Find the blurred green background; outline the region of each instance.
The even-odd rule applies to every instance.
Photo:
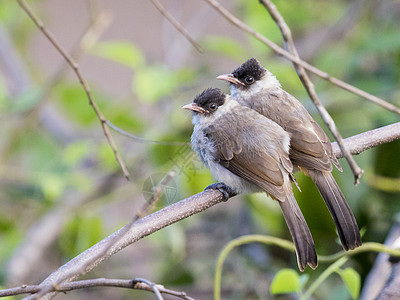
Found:
[[[15,2],[1,1],[0,9],[0,285],[4,287],[38,283],[56,268],[127,223],[147,199],[148,183],[161,178],[171,169],[177,171],[169,190],[157,205],[157,209],[202,191],[213,179],[188,146],[192,130],[191,115],[180,108],[207,87],[219,87],[228,93],[228,86],[214,78],[220,74],[230,72],[249,57],[256,57],[279,79],[284,89],[297,97],[313,115],[318,122],[322,123],[290,63],[275,55],[264,45],[236,29],[202,0],[166,0],[162,2],[204,49],[204,53],[197,52],[160,14],[148,1],[88,1],[44,0],[30,2],[33,8],[59,42],[70,52],[75,53],[82,73],[89,84],[94,98],[107,119],[120,128],[143,139],[132,139],[113,132],[119,150],[132,176],[131,182],[126,181],[102,133],[100,125],[78,81],[59,55]],[[298,2],[280,0],[274,2],[292,30],[300,56],[310,63],[336,77],[400,106],[400,1],[322,1],[306,0]],[[233,238],[246,234],[266,234],[291,239],[277,204],[263,194],[239,196],[161,231],[129,247],[88,274],[85,278],[107,277],[126,278],[143,277],[171,288],[184,291],[198,299],[211,299],[216,258],[223,246]],[[394,221],[394,216],[400,209],[400,142],[396,141],[367,151],[355,158],[365,173],[359,186],[353,186],[353,176],[345,161],[341,160],[344,172],[334,174],[356,216],[359,226],[365,231],[363,241],[383,242]],[[291,268],[298,272],[295,255],[277,248],[250,243],[233,251],[225,262],[222,283],[222,295],[228,299],[271,299],[269,288],[273,277],[281,268]],[[344,138],[398,121],[398,116],[312,75],[318,93]],[[296,174],[302,192],[296,195],[312,233],[319,254],[330,254],[341,250],[332,220],[312,181],[301,174]],[[220,2],[242,20],[278,44],[282,45],[280,33],[264,8],[256,0]],[[153,295],[143,292],[108,288],[78,291],[57,297],[61,299],[122,299],[133,296],[139,299],[153,299]],[[351,299],[339,276],[332,275],[313,295],[314,299]],[[346,266],[352,266],[365,280],[377,254],[367,253],[352,257]],[[316,271],[305,270],[310,284],[329,265],[321,263]]]

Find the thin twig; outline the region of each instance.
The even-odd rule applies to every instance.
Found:
[[[75,63],[79,62],[83,55],[87,53],[97,42],[106,29],[108,28],[112,20],[112,16],[106,12],[102,12],[93,19],[93,21],[76,44],[73,47],[70,52],[70,56],[75,62]],[[64,62],[52,76],[49,81],[45,83],[44,87],[40,90],[40,94],[38,96],[40,100],[32,109],[27,112],[29,114],[38,110],[45,102],[56,85],[62,80],[66,72],[69,68],[69,63],[65,59]]]
[[[363,98],[376,104],[390,111],[400,115],[400,108],[374,95],[370,94],[339,79],[334,77],[297,57],[276,44],[243,22],[232,14],[217,1],[215,0],[204,0],[213,7],[228,21],[235,26],[251,35],[264,44],[271,48],[275,53],[284,57],[287,59],[300,65],[309,71],[339,87]]]
[[[200,53],[204,53],[204,51],[202,47],[195,41],[181,24],[167,11],[160,1],[156,0],[151,0],[152,3],[163,16],[181,33],[196,50]]]
[[[158,300],[164,300],[164,298],[162,296],[158,286],[152,282],[146,279],[142,278],[137,278],[135,281],[138,283],[144,283],[149,286],[150,286],[152,290],[156,296]]]
[[[47,29],[42,21],[34,14],[32,10],[24,0],[16,0],[20,6],[26,13],[29,17],[45,36],[49,41],[55,48],[63,57],[73,70],[84,90],[89,101],[89,103],[92,107],[97,117],[100,122],[102,129],[107,141],[111,148],[117,161],[121,167],[122,170],[127,180],[129,180],[130,176],[129,172],[126,166],[117,150],[115,142],[106,123],[106,119],[105,118],[96,104],[93,99],[88,85],[81,74],[78,65],[75,61],[60,44]]]
[[[112,123],[108,120],[106,120],[106,124],[112,129],[122,135],[136,141],[151,144],[163,145],[172,146],[178,146],[189,145],[190,147],[190,143],[186,142],[180,142],[170,141],[172,142],[165,141],[161,141],[146,139],[132,134],[118,127]]]
[[[157,203],[161,196],[164,190],[164,189],[169,183],[175,175],[175,171],[169,171],[166,176],[165,176],[161,182],[159,182],[157,186],[153,187],[154,192],[150,199],[144,204],[142,208],[135,216],[131,221],[132,225],[139,219],[141,218],[151,210],[153,209],[155,204]]]
[[[364,172],[357,164],[346,147],[344,146],[343,139],[336,126],[333,120],[319,99],[314,86],[309,77],[305,69],[299,64],[293,61],[293,64],[302,83],[317,109],[323,120],[328,127],[335,138],[354,175],[356,185],[359,184],[359,180]],[[290,29],[283,17],[279,12],[275,5],[269,0],[259,0],[261,4],[265,7],[281,31],[285,46],[286,49],[293,54],[296,58],[300,58],[294,43]]]
[[[155,284],[150,281],[146,279],[140,278],[136,278],[132,280],[114,279],[100,278],[92,279],[66,283],[62,284],[57,287],[57,292],[66,292],[74,290],[95,287],[115,287],[122,288],[135,289],[153,292],[155,287],[159,294],[160,293],[171,295],[181,299],[190,300],[194,300],[194,298],[187,296],[185,292],[180,292],[165,288],[164,286],[159,284]],[[23,286],[2,290],[0,292],[0,297],[4,297],[30,293],[31,294],[36,293],[42,289],[42,287],[38,285],[21,285]]]
[[[139,220],[132,226],[127,225],[116,232],[107,237],[68,262],[47,277],[40,285],[42,288],[48,286],[60,281],[60,277],[66,280],[72,280],[76,278],[81,274],[88,272],[104,261],[124,248],[149,235],[159,230],[207,209],[226,200],[218,190],[207,190],[168,206]],[[377,131],[387,138],[380,139],[375,146],[400,138],[400,122],[395,124],[383,127],[370,132],[366,132],[354,137],[348,138],[344,140],[346,146],[353,154],[357,154],[371,147],[371,143],[363,138],[365,136],[374,137]],[[110,246],[110,240],[114,242],[117,235],[118,240],[109,250],[103,251]],[[52,299],[54,293],[49,293],[43,299]],[[337,146],[334,154],[340,155],[340,151]],[[84,265],[83,271],[77,273],[76,270],[81,270]],[[125,233],[121,238],[121,232]],[[98,257],[94,261],[93,257]],[[70,274],[67,279],[66,274]],[[393,138],[388,137],[392,134]]]

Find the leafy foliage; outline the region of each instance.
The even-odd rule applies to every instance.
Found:
[[[347,288],[351,295],[353,299],[358,299],[360,290],[361,280],[360,275],[352,268],[347,268],[345,269],[340,271],[339,274],[344,282],[345,282]]]
[[[300,284],[299,277],[298,273],[292,269],[281,269],[275,276],[271,284],[270,290],[271,294],[277,294],[296,293],[298,292],[300,288]]]

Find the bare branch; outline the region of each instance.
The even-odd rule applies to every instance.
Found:
[[[71,281],[78,277],[83,266],[85,266],[84,273],[88,272],[102,262],[129,245],[161,229],[177,222],[190,216],[201,212],[219,203],[223,202],[224,198],[221,192],[214,190],[208,190],[180,201],[162,209],[137,221],[133,226],[127,225],[104,239],[65,264],[45,279],[40,285],[41,288],[46,287],[60,281],[60,278],[65,278],[65,273],[72,274],[66,281]],[[116,236],[120,237],[122,232],[127,232],[107,252],[103,249],[110,246],[110,241],[115,241]],[[46,295],[41,299],[50,299],[55,296],[55,291]],[[97,257],[100,252],[105,254],[93,262],[93,256]],[[34,299],[34,296],[26,298],[29,299]]]
[[[151,210],[153,209],[155,205],[159,200],[162,194],[165,187],[172,179],[175,175],[175,171],[169,171],[168,173],[158,185],[153,188],[154,192],[150,199],[144,204],[142,208],[135,216],[131,221],[132,225],[138,220],[141,218]]]
[[[88,85],[81,74],[78,65],[75,61],[60,44],[56,40],[50,32],[46,28],[41,20],[36,16],[34,14],[32,10],[24,0],[16,0],[20,6],[34,23],[42,32],[49,41],[55,48],[63,57],[73,70],[84,90],[89,101],[89,103],[92,107],[97,117],[100,122],[102,129],[107,141],[111,148],[117,161],[121,167],[122,170],[126,178],[129,180],[130,176],[129,172],[126,167],[126,166],[118,152],[115,142],[106,123],[106,120],[96,103],[94,102]]]
[[[115,287],[122,288],[137,289],[152,292],[156,292],[171,295],[182,299],[189,300],[193,300],[192,297],[187,296],[185,292],[180,292],[165,288],[163,285],[155,284],[146,279],[140,278],[136,278],[132,280],[114,279],[100,278],[92,279],[66,283],[61,285],[57,286],[57,292],[66,292],[74,290],[95,287]],[[0,297],[4,297],[23,294],[31,294],[39,292],[42,288],[41,286],[37,285],[23,285],[19,287],[2,290],[0,292]]]
[[[347,138],[344,141],[347,148],[351,153],[353,155],[357,155],[371,148],[400,139],[400,122],[392,124],[386,126],[369,131]],[[343,157],[339,147],[336,142],[332,143],[333,153],[338,159]]]
[[[85,274],[90,265],[94,263],[103,257],[107,256],[107,254],[112,247],[116,245],[135,224],[135,223],[153,208],[155,204],[160,198],[165,187],[172,179],[175,174],[173,171],[170,171],[157,186],[154,187],[154,192],[152,196],[135,215],[128,224],[121,229],[109,239],[105,245],[95,254],[90,256],[87,261],[78,268],[75,268],[65,272],[54,281],[49,285],[43,287],[33,298],[39,298],[56,289],[54,287],[58,286],[66,280],[75,276],[79,276],[81,274]],[[156,295],[158,293],[155,291]]]
[[[141,142],[151,144],[163,145],[172,146],[177,146],[190,145],[190,143],[186,142],[181,142],[169,141],[171,142],[166,141],[152,140],[140,137],[132,134],[123,130],[112,123],[108,120],[106,120],[107,125],[112,129],[122,135],[138,142]]]
[[[222,193],[217,190],[206,190],[162,209],[137,221],[133,227],[129,224],[104,239],[65,264],[45,279],[39,286],[44,287],[60,282],[60,278],[70,281],[78,277],[80,274],[87,273],[99,264],[124,248],[149,235],[161,229],[177,222],[190,216],[201,212],[225,200]],[[400,122],[370,131],[343,140],[352,154],[358,154],[368,149],[400,138]],[[341,154],[340,149],[333,143],[334,154],[339,158]],[[116,243],[107,251],[103,250],[110,245],[110,241],[115,241],[116,236],[120,237]],[[56,294],[53,292],[45,295],[44,299],[50,299]],[[377,141],[370,141],[375,138],[377,138]],[[121,233],[126,232],[121,238]],[[99,253],[105,254],[99,257]],[[67,273],[71,276],[65,277]],[[93,257],[98,257],[94,261]],[[82,272],[82,266],[85,266]]]
[[[368,93],[332,76],[327,73],[304,61],[282,48],[237,18],[215,0],[204,0],[217,10],[222,16],[235,26],[251,35],[261,42],[269,47],[278,55],[280,55],[291,61],[300,65],[307,70],[324,79],[339,87],[374,103],[390,111],[400,115],[400,108],[374,95]]]
[[[313,84],[310,79],[305,69],[297,63],[293,62],[295,68],[302,83],[317,109],[323,120],[328,127],[335,138],[355,177],[355,185],[359,184],[359,180],[363,174],[363,170],[358,166],[348,149],[344,146],[343,139],[336,126],[332,118],[320,101]],[[297,58],[300,58],[294,43],[289,26],[288,26],[283,17],[279,12],[274,4],[269,0],[260,0],[260,2],[267,10],[281,31],[285,44],[285,48]]]
[[[151,0],[152,3],[163,16],[181,33],[189,42],[199,53],[204,53],[204,51],[202,47],[194,40],[183,26],[168,12],[159,0]]]

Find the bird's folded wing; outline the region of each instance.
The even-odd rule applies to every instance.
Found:
[[[257,149],[253,148],[249,145],[240,144],[241,137],[229,137],[226,131],[217,129],[213,126],[207,133],[208,137],[213,140],[217,150],[215,159],[224,167],[236,175],[258,186],[275,198],[283,201],[285,193],[285,179],[280,166],[283,160],[289,169],[292,167],[288,158],[282,157],[279,161],[275,159],[264,149]],[[285,156],[284,150],[282,156]],[[218,143],[214,141],[219,141]]]
[[[283,126],[285,130],[291,134],[291,148],[290,157],[295,165],[298,159],[303,162],[308,166],[323,171],[330,171],[332,168],[331,164],[332,154],[332,148],[328,137],[319,125],[312,118],[304,107],[294,97],[287,93],[285,97],[282,98],[280,109],[283,114],[290,112],[290,118],[286,118]]]

